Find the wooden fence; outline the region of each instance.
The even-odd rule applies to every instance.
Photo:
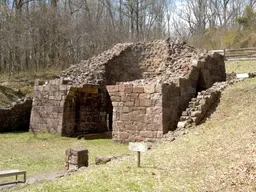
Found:
[[[219,53],[223,55],[224,55],[225,59],[229,61],[233,61],[250,60],[256,60],[256,48],[241,48],[239,49],[228,49],[218,50],[214,50],[208,51],[213,53],[215,53],[213,52]]]

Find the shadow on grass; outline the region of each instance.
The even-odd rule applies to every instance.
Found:
[[[0,186],[13,185],[22,184],[20,183],[24,184],[24,182],[22,181],[13,181],[15,182],[10,182],[0,183]]]
[[[0,132],[0,134],[4,134],[2,135],[7,134],[5,135],[11,134],[15,136],[15,135],[19,136],[18,135],[27,133],[30,139],[31,138],[41,140],[46,140],[51,139],[53,138],[48,136],[50,135],[46,135],[49,133],[41,134],[41,133],[39,134],[35,132],[27,130],[10,130],[8,131],[4,131]]]
[[[78,139],[81,139],[82,138],[86,140],[91,140],[106,139],[112,139],[112,134],[108,132],[104,132],[106,133],[99,133],[87,134],[78,136]]]
[[[16,134],[27,133],[30,131],[24,130],[12,130],[14,131],[10,130],[8,131],[1,131],[0,134]]]

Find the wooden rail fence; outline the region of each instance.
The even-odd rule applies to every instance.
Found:
[[[215,52],[224,55],[225,59],[225,60],[232,61],[250,60],[256,60],[256,48],[241,48],[239,49],[231,49],[215,50],[208,51],[213,53]]]

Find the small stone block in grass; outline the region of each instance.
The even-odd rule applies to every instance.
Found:
[[[66,156],[65,165],[65,169],[69,171],[72,170],[76,170],[80,168],[81,167],[88,167],[88,150],[82,147],[74,147],[66,150]]]

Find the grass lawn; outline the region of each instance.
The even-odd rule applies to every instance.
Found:
[[[36,135],[26,132],[28,133],[12,133],[0,134],[0,170],[11,169],[22,169],[26,170],[29,176],[43,172],[56,171],[64,169],[65,151],[68,148],[75,146],[82,146],[89,150],[89,164],[94,164],[96,154],[97,155],[120,155],[128,152],[127,146],[121,144],[115,143],[108,139],[88,140],[72,138],[62,137],[57,135],[45,134],[41,133]]]
[[[226,72],[229,73],[235,72],[236,73],[252,73],[256,72],[256,61],[227,61],[225,62],[226,66]]]
[[[142,168],[136,168],[135,156],[129,156],[122,160],[110,162],[109,164],[93,168],[81,173],[74,174],[70,177],[65,177],[55,182],[48,182],[31,185],[27,185],[15,190],[39,192],[46,191],[62,192],[63,191],[93,192],[112,191],[129,192],[134,191],[177,192],[182,191],[186,192],[203,191],[224,191],[228,192],[243,191],[251,192],[256,191],[256,83],[256,79],[249,79],[227,88],[222,95],[220,102],[216,110],[208,119],[205,123],[191,130],[190,133],[179,138],[173,142],[162,143],[142,156]],[[11,151],[17,152],[21,157],[30,151],[26,158],[32,157],[28,162],[32,163],[35,156],[36,155],[61,161],[64,148],[61,143],[71,145],[70,140],[63,138],[64,140],[47,137],[46,141],[34,138],[25,134],[16,139],[22,143],[15,142],[16,136],[9,140],[11,144],[7,145],[6,155],[10,156]],[[109,150],[109,146],[105,144],[100,145],[86,144],[99,150]],[[30,142],[34,145],[27,145],[23,146],[24,140],[26,144]],[[26,161],[21,159],[21,163],[26,164]],[[80,144],[85,141],[74,141]],[[37,154],[32,153],[34,149]],[[21,151],[17,150],[17,147],[21,149]],[[53,144],[54,148],[49,146]],[[8,162],[9,165],[13,164]]]

